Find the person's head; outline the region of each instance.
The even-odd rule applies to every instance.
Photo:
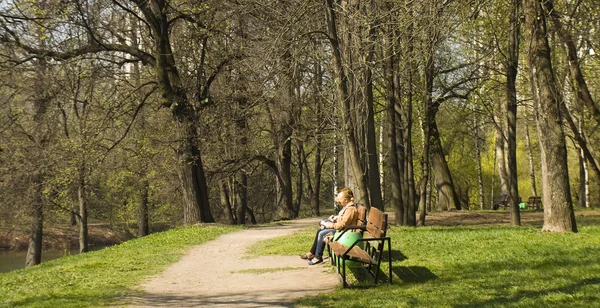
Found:
[[[343,188],[338,194],[336,198],[336,201],[340,203],[343,207],[344,206],[349,203],[354,201],[354,196],[352,190],[348,188]]]

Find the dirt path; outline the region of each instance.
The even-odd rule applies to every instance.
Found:
[[[290,221],[286,226],[256,227],[224,235],[215,240],[195,247],[186,255],[160,275],[140,287],[146,294],[142,297],[131,298],[132,307],[293,307],[291,301],[306,295],[330,291],[338,285],[337,274],[327,272],[330,266],[321,264],[311,267],[297,256],[268,256],[249,259],[245,252],[248,247],[258,241],[288,235],[308,226],[317,226],[319,218]]]
[[[319,218],[290,221],[285,226],[255,227],[224,235],[213,241],[195,247],[178,262],[172,265],[159,276],[140,286],[146,295],[128,299],[132,307],[293,307],[293,300],[306,295],[330,291],[340,284],[336,273],[327,271],[332,268],[328,265],[310,266],[297,256],[271,256],[249,259],[245,252],[248,247],[258,241],[291,234],[308,226],[317,226]],[[510,225],[510,215],[509,211],[483,212],[452,211],[428,214],[427,226],[490,225]],[[543,212],[522,212],[521,218],[523,225],[542,227],[543,221]],[[600,216],[600,211],[585,211],[578,214],[578,219],[583,216]],[[389,221],[394,221],[392,212]]]

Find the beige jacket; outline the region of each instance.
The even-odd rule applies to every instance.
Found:
[[[343,228],[348,226],[357,225],[358,219],[358,211],[354,203],[350,202],[342,209],[336,217],[333,222],[332,228],[339,230]]]

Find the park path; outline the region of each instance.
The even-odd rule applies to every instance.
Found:
[[[269,256],[250,258],[246,253],[247,248],[258,241],[276,237],[289,235],[305,227],[318,225],[319,218],[292,220],[280,226],[253,227],[221,236],[214,240],[195,247],[177,262],[169,267],[159,276],[139,287],[146,294],[128,299],[131,307],[294,307],[293,301],[303,296],[333,290],[338,284],[337,275],[329,271],[330,266],[322,264],[311,266],[297,256]],[[306,243],[308,249],[311,243]]]

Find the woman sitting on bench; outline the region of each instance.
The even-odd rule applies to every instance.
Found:
[[[321,227],[317,232],[311,249],[308,253],[301,255],[301,259],[310,259],[308,265],[314,265],[323,262],[323,254],[325,246],[324,238],[330,233],[340,230],[345,227],[357,224],[358,216],[358,211],[354,203],[354,198],[353,193],[349,188],[345,188],[340,191],[335,200],[335,201],[340,203],[343,207],[337,216],[331,215],[327,221],[321,221]]]

